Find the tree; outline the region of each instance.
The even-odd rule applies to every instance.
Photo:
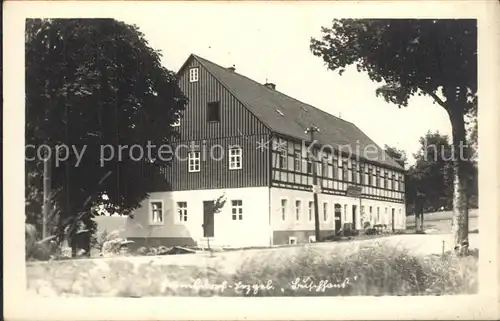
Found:
[[[407,164],[407,157],[405,151],[397,148],[386,145],[384,147],[385,152],[395,161],[403,168],[405,168]]]
[[[454,182],[453,205],[453,231],[456,254],[466,254],[468,247],[468,219],[467,174],[466,164],[467,154],[464,116],[477,108],[477,33],[476,20],[461,20],[441,19],[437,20],[417,19],[390,19],[378,20],[356,19],[333,20],[333,26],[329,28],[322,27],[322,39],[311,39],[310,48],[313,54],[323,59],[329,69],[342,74],[347,66],[355,65],[358,71],[367,73],[370,79],[381,84],[375,94],[400,107],[406,107],[410,98],[415,95],[426,95],[432,98],[434,102],[446,110],[452,125]]]
[[[159,52],[149,47],[143,35],[136,27],[111,19],[26,19],[26,143],[35,146],[27,151],[26,177],[35,177],[27,187],[26,195],[42,191],[41,181],[42,161],[36,155],[37,148],[44,144],[50,147],[52,153],[51,164],[51,185],[54,190],[61,190],[52,198],[59,211],[57,229],[59,240],[68,234],[75,255],[78,235],[82,236],[84,245],[89,249],[90,235],[95,228],[92,209],[94,205],[105,202],[108,207],[116,209],[126,215],[139,206],[152,188],[149,179],[169,164],[168,159],[160,159],[155,155],[140,155],[140,149],[146,154],[148,142],[157,146],[167,144],[177,135],[170,125],[176,122],[187,101],[177,84],[175,73],[161,66]],[[109,197],[106,202],[102,197],[103,193]],[[31,197],[39,203],[41,197]],[[57,156],[65,160],[58,163]]]

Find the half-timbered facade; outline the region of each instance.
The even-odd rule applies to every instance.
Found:
[[[127,222],[127,237],[138,244],[193,245],[209,242],[215,245],[234,247],[257,246],[314,241],[314,211],[312,190],[314,165],[317,173],[318,202],[320,229],[323,236],[348,228],[357,230],[376,225],[395,230],[405,228],[404,170],[355,125],[279,92],[274,84],[261,84],[239,74],[232,68],[225,68],[192,54],[178,72],[179,85],[190,101],[178,123],[174,124],[180,135],[172,147],[174,154],[172,165],[165,170],[163,179],[168,183],[168,189],[151,192],[149,197]],[[220,212],[214,214],[210,209],[216,199],[223,195],[226,201]],[[305,130],[311,127],[319,129],[312,138]]]

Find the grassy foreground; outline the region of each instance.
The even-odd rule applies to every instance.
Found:
[[[225,260],[217,257],[206,260],[207,264],[173,265],[167,256],[150,260],[138,257],[57,261],[51,262],[31,262],[27,264],[27,274],[28,290],[39,295],[96,296],[118,296],[135,297],[176,295],[181,296],[317,296],[356,295],[438,295],[476,293],[478,284],[477,257],[472,256],[460,258],[451,255],[413,256],[404,250],[386,245],[369,245],[347,251],[337,248],[327,249],[299,247],[292,252],[282,252],[270,249],[243,256],[235,269],[231,272],[224,268]]]

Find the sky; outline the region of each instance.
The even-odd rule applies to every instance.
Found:
[[[308,48],[311,37],[319,37],[322,26],[330,26],[335,14],[335,7],[324,5],[290,5],[270,4],[263,11],[261,6],[247,6],[215,4],[207,5],[184,3],[181,7],[162,6],[163,13],[120,16],[117,12],[116,19],[138,26],[152,48],[161,50],[163,56],[162,63],[170,70],[177,71],[192,52],[222,66],[235,66],[237,72],[261,83],[268,81],[276,84],[276,89],[290,96],[354,123],[382,148],[385,144],[405,150],[411,164],[413,155],[419,148],[419,138],[429,131],[438,131],[443,134],[451,135],[451,126],[446,112],[429,97],[413,97],[408,107],[399,109],[396,105],[387,103],[380,97],[375,97],[375,89],[379,86],[370,80],[366,74],[357,72],[354,68],[349,69],[341,76],[327,69],[322,59],[313,55]]]

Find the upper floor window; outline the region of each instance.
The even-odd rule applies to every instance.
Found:
[[[243,214],[242,200],[232,200],[232,220],[242,220],[243,218],[242,214]]]
[[[186,222],[188,218],[187,206],[187,202],[177,202],[177,206],[178,218],[180,222]]]
[[[242,167],[242,148],[238,147],[233,147],[229,149],[229,169],[232,170],[237,169],[241,169]]]
[[[305,169],[307,169],[307,173],[310,174],[314,173],[313,172],[313,164],[310,159],[307,159],[307,164],[306,162],[307,166],[306,164],[307,168]]]
[[[189,81],[192,82],[197,82],[199,79],[199,68],[197,67],[193,68],[192,67],[189,71]]]
[[[278,156],[279,158],[279,167],[282,169],[286,169],[287,167],[287,150],[285,149],[281,149]]]
[[[150,206],[150,224],[162,224],[164,219],[163,214],[163,201],[153,201],[153,200],[149,202]]]
[[[216,101],[218,102],[209,102],[207,105],[207,121],[210,122],[220,122],[220,102]]]
[[[200,170],[200,152],[196,151],[195,151],[188,153],[188,171],[191,172],[199,172]]]
[[[302,171],[302,159],[301,152],[297,151],[296,153],[295,151],[294,167],[295,171],[300,172]]]

